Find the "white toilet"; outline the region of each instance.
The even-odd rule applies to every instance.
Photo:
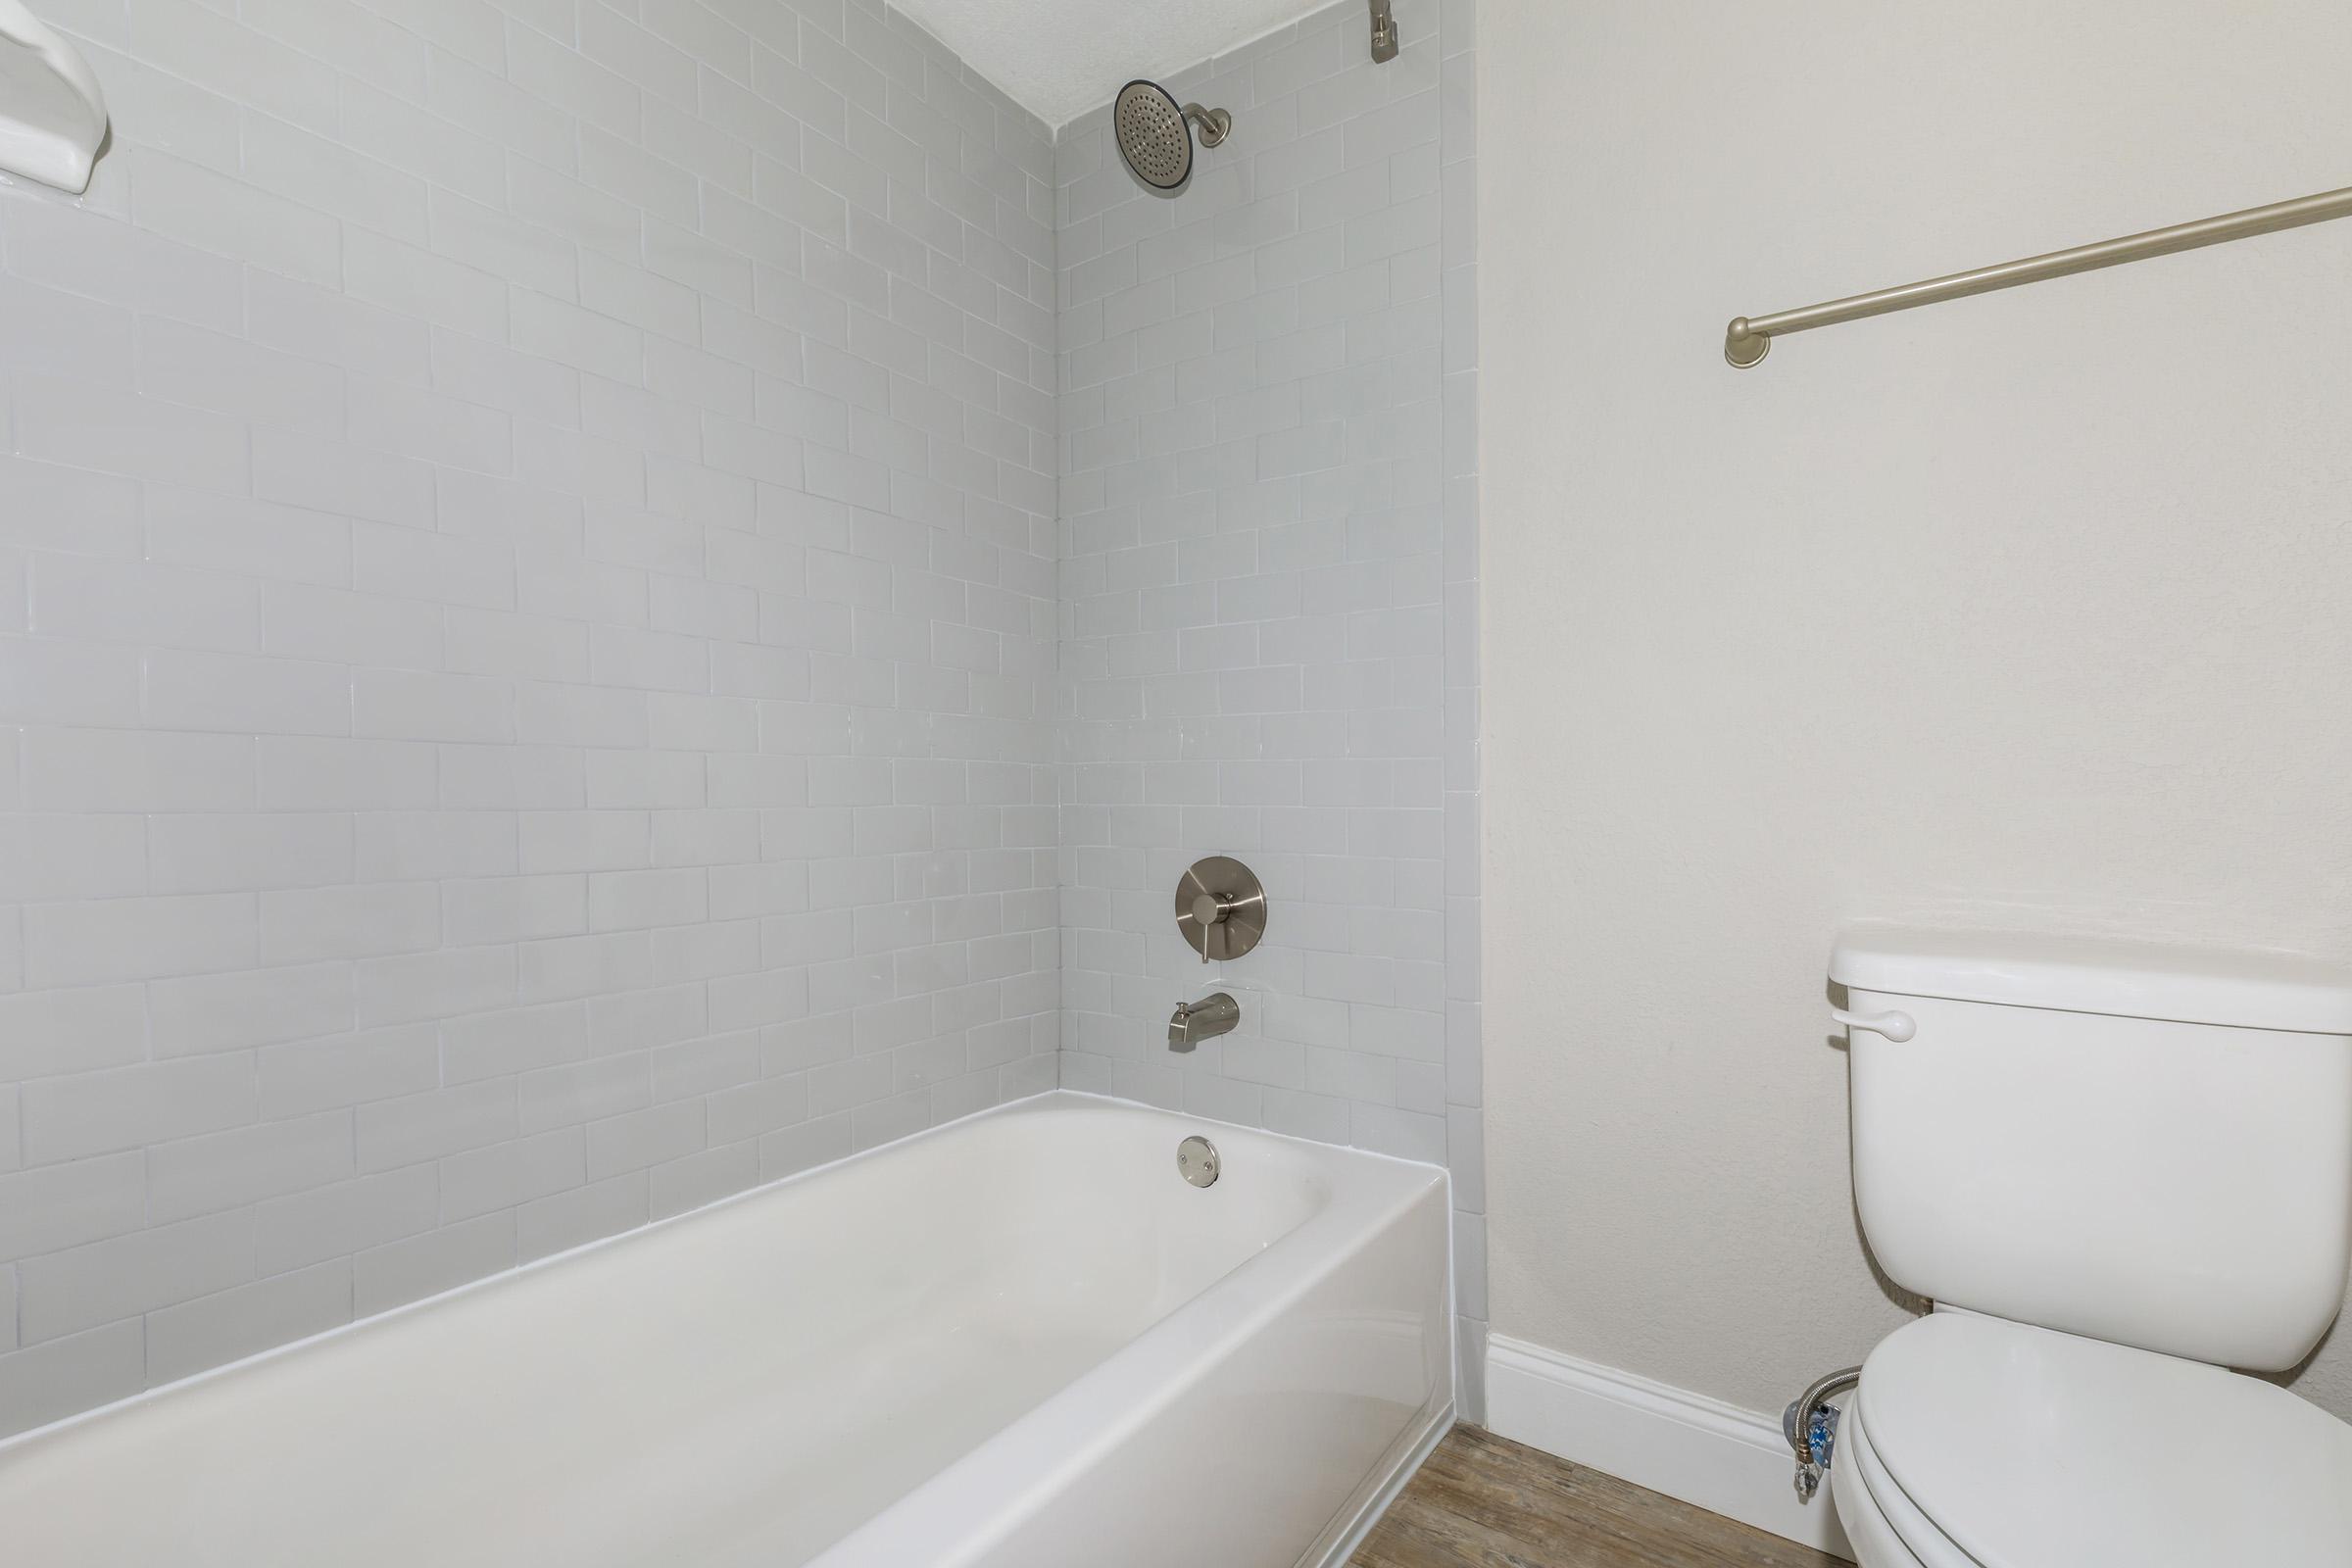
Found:
[[[1862,929],[1838,943],[1830,974],[1847,988],[1854,1184],[1863,1230],[1886,1274],[1937,1306],[1874,1348],[1838,1427],[1831,1490],[1862,1568],[2348,1568],[2352,1563],[2352,1427],[2276,1385],[2228,1369],[2281,1370],[2305,1357],[2342,1306],[2352,1236],[2352,974],[2304,959],[2013,937]]]

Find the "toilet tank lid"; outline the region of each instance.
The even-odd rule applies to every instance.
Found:
[[[1830,979],[1856,990],[2132,1017],[2308,1033],[2352,1035],[2352,965],[2309,956],[2264,951],[2220,951],[2101,939],[1864,925],[1841,934],[1831,958]]]

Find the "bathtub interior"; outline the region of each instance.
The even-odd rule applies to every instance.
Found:
[[[1296,1146],[1237,1129],[1183,1126],[1149,1111],[1080,1101],[1085,1113],[1005,1116],[977,1125],[1005,1187],[995,1197],[1008,1258],[989,1258],[986,1267],[1009,1269],[1026,1290],[1043,1290],[1047,1298],[1028,1304],[1044,1317],[1125,1324],[1131,1338],[1320,1212],[1334,1196],[1329,1163]],[[1182,1136],[1194,1131],[1211,1132],[1227,1155],[1218,1181],[1208,1189],[1194,1188],[1179,1175],[1175,1149]]]
[[[1321,1211],[1333,1195],[1328,1166],[1304,1151],[1238,1129],[1219,1184],[1195,1190],[1175,1170],[1176,1122],[1153,1112],[1057,1098],[971,1122],[405,1312],[0,1450],[0,1517],[31,1555],[102,1539],[118,1560],[182,1560],[192,1519],[244,1532],[216,1560],[280,1560],[295,1542],[353,1544],[352,1519],[373,1522],[346,1562],[803,1562]],[[109,1512],[123,1486],[143,1500],[136,1517]]]

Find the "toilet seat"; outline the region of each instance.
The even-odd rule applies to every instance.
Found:
[[[1830,1478],[1839,1519],[1863,1568],[1981,1568],[1913,1504],[1878,1459],[1857,1405],[1849,1405],[1838,1428],[1837,1459]]]
[[[1840,1508],[1854,1491],[1868,1494],[1867,1532],[1883,1524],[1921,1568],[2189,1568],[2243,1562],[2271,1568],[2342,1568],[2352,1561],[2352,1427],[2276,1386],[2223,1369],[2121,1346],[1968,1314],[1938,1313],[1899,1330],[1874,1349],[1839,1433]]]

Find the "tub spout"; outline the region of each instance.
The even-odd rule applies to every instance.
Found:
[[[1240,1022],[1240,1005],[1230,994],[1219,992],[1197,1003],[1180,1003],[1171,1016],[1168,1033],[1169,1049],[1181,1053],[1191,1052],[1200,1041],[1231,1032]]]

